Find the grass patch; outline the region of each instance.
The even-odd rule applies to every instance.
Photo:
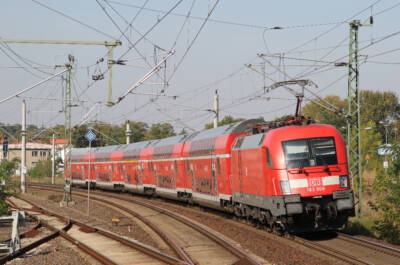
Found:
[[[370,218],[366,219],[366,218],[357,219],[359,218],[351,218],[343,231],[345,233],[347,233],[353,235],[360,235],[372,237],[376,237],[375,232],[374,225],[375,225],[374,221]]]

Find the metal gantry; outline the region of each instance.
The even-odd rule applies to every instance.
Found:
[[[12,39],[4,39],[0,38],[0,43],[10,43],[41,44],[76,45],[95,45],[106,46],[108,50],[108,72],[109,76],[108,85],[108,97],[107,106],[113,106],[112,95],[112,65],[115,63],[119,63],[113,60],[113,49],[118,46],[123,44],[118,40],[114,42],[102,41],[81,41],[59,40],[34,40]]]

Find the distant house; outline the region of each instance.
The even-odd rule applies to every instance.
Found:
[[[61,158],[62,162],[63,165],[65,157],[65,152],[64,148],[67,148],[68,142],[69,142],[68,139],[55,139],[55,151],[56,161],[59,158]],[[51,145],[52,144],[52,140],[50,140]]]
[[[26,165],[28,170],[34,167],[39,161],[49,159],[47,158],[51,156],[52,145],[48,144],[38,143],[26,143]],[[20,159],[21,157],[21,150],[22,144],[20,143],[16,143],[12,144],[8,144],[8,151],[6,159],[9,161],[16,157]],[[0,146],[0,155],[1,161],[3,158],[3,148],[4,147]]]

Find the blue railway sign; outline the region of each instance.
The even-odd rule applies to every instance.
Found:
[[[96,138],[96,134],[94,133],[90,130],[85,134],[85,138],[90,142],[91,142]]]

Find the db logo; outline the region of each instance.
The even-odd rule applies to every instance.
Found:
[[[314,179],[310,179],[310,186],[320,186],[322,185],[322,181],[321,178],[312,178]]]

